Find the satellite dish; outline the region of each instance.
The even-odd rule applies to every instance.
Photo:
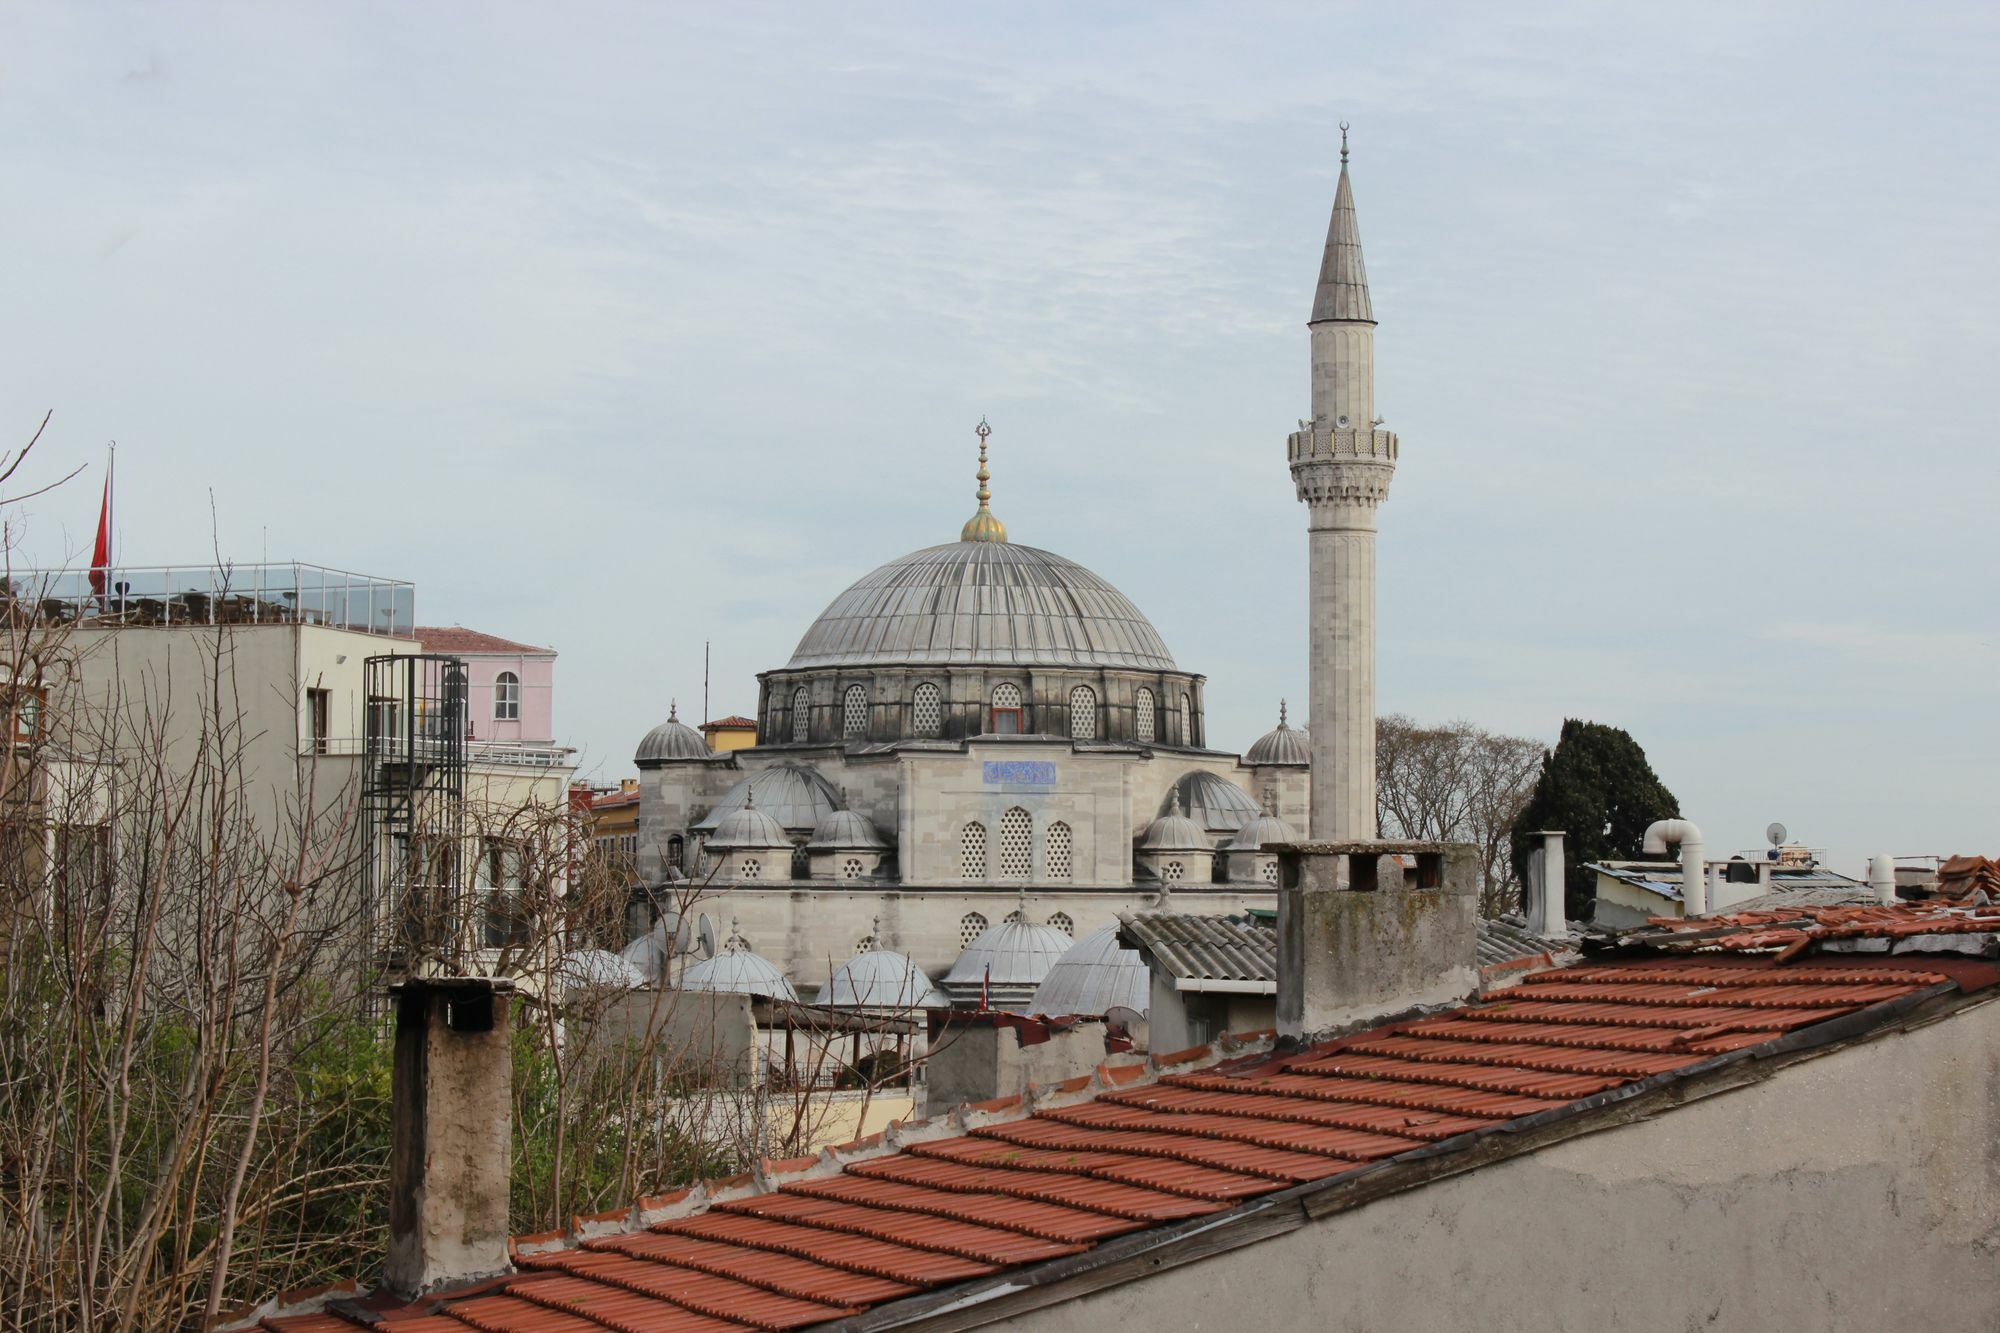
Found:
[[[1773,822],[1766,828],[1766,837],[1773,846],[1781,846],[1789,835],[1785,825],[1780,822]]]
[[[716,944],[714,928],[708,917],[704,914],[699,917],[697,929],[700,952],[704,958],[714,958],[716,951]]]

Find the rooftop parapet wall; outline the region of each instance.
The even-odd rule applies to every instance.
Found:
[[[1464,1000],[1478,988],[1476,851],[1468,844],[1403,841],[1335,842],[1279,846],[1277,1025],[1281,1038],[1296,1040],[1367,1019]],[[1394,855],[1413,856],[1417,865],[1409,875],[1382,859]]]

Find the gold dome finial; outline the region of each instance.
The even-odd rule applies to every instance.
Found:
[[[975,432],[979,440],[979,467],[976,475],[979,485],[977,493],[978,509],[961,529],[961,541],[1007,542],[1005,525],[989,510],[991,494],[987,484],[992,478],[987,466],[987,440],[992,431],[983,416]]]

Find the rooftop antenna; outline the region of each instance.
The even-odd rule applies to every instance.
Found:
[[[705,640],[704,645],[703,709],[703,721],[704,725],[710,721],[709,710],[710,658],[710,642]]]
[[[1782,822],[1772,822],[1767,828],[1765,832],[1767,839],[1774,847],[1781,846],[1785,841],[1788,835],[1788,830]]]

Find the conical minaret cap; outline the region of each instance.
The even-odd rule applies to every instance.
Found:
[[[1372,309],[1347,162],[1346,125],[1342,126],[1341,168],[1310,322],[1359,321],[1373,323]]]

